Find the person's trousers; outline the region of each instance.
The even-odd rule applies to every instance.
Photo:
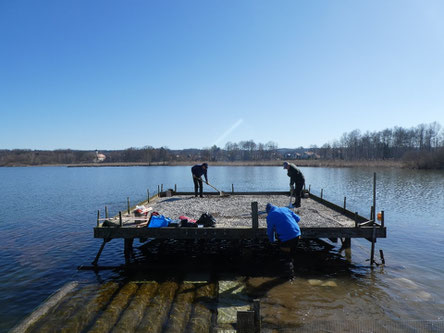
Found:
[[[282,242],[281,241],[279,245],[281,249],[282,250],[289,253],[289,254],[294,255],[300,238],[300,236],[295,238]],[[285,249],[287,250],[284,250]]]
[[[203,182],[201,178],[197,178],[193,176],[194,188],[195,192],[195,196],[199,195],[198,194],[198,189],[201,197],[203,194]]]
[[[296,182],[295,186],[295,190],[294,192],[295,198],[294,207],[300,207],[301,205],[301,200],[302,192],[304,184],[304,182]]]

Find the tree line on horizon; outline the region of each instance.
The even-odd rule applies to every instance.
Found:
[[[346,161],[363,160],[400,160],[415,168],[427,168],[444,169],[444,132],[440,124],[434,122],[430,124],[422,124],[409,129],[397,127],[380,131],[361,133],[358,129],[343,134],[340,139],[325,144],[320,147],[314,146],[307,148],[279,149],[277,143],[270,141],[266,143],[256,143],[252,140],[236,142],[228,142],[223,149],[215,145],[202,149],[194,149],[172,150],[166,147],[155,148],[151,146],[147,146],[140,148],[133,147],[122,150],[107,150],[100,152],[106,155],[105,162],[116,163],[145,163],[210,161],[261,161],[303,158],[305,152],[310,151],[311,157],[326,160],[342,160]],[[81,164],[97,162],[96,151],[87,151],[66,149],[52,150],[37,150],[15,149],[13,150],[0,150],[0,166],[68,164]]]

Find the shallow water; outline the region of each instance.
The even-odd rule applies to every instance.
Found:
[[[442,248],[444,232],[444,173],[436,171],[419,171],[391,169],[320,168],[301,168],[313,193],[319,194],[322,187],[326,199],[342,205],[343,197],[347,195],[347,207],[368,217],[372,200],[373,171],[377,173],[377,210],[384,210],[389,238],[377,240],[376,251],[383,249],[387,265],[369,269],[370,242],[352,240],[351,263],[336,248],[325,249],[315,244],[305,244],[296,259],[295,276],[291,281],[281,276],[281,267],[273,267],[275,260],[263,257],[264,248],[246,247],[240,255],[229,242],[217,245],[225,251],[223,257],[201,257],[191,258],[182,274],[201,274],[215,278],[241,279],[247,285],[247,298],[260,297],[262,304],[264,325],[269,328],[290,329],[297,327],[325,327],[349,322],[350,328],[357,319],[368,326],[376,322],[394,326],[402,322],[401,330],[413,323],[444,320],[444,252]],[[68,168],[62,167],[38,167],[34,168],[0,168],[0,182],[2,186],[0,205],[0,305],[0,331],[6,331],[22,320],[49,296],[66,283],[75,280],[85,285],[105,282],[165,278],[174,278],[177,270],[171,270],[163,263],[157,271],[103,271],[96,274],[89,271],[77,271],[77,265],[88,265],[94,258],[102,240],[94,239],[92,231],[99,210],[108,205],[111,215],[125,209],[128,196],[133,204],[145,199],[149,188],[152,195],[161,183],[166,188],[173,188],[176,183],[179,191],[191,191],[193,187],[189,167]],[[209,181],[223,191],[231,192],[231,183],[238,191],[283,190],[288,189],[288,178],[284,170],[278,167],[209,167]],[[107,244],[100,260],[100,265],[118,265],[123,263],[123,241],[115,240]],[[153,251],[139,250],[139,243],[135,242],[136,261],[153,261]],[[170,262],[181,261],[179,252]]]

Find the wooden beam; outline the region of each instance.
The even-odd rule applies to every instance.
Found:
[[[124,227],[120,228],[104,227],[96,227],[94,230],[94,238],[147,238],[170,239],[263,239],[267,239],[266,228],[260,228],[256,229],[250,228],[130,228]],[[373,239],[373,227],[362,227],[360,228],[301,228],[302,238],[305,239],[328,238],[364,238]],[[386,238],[386,228],[375,228],[375,238]]]

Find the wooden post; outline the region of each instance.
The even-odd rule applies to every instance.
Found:
[[[124,241],[124,252],[125,262],[127,265],[130,261],[131,257],[133,253],[133,238],[125,238]]]
[[[381,262],[384,266],[385,262],[383,251],[381,248],[379,251],[380,253]]]
[[[150,193],[148,188],[147,190],[147,203],[151,202],[150,201]]]
[[[130,213],[130,199],[131,198],[127,197],[127,210],[128,216]]]
[[[232,194],[234,194],[234,184],[232,184]]]
[[[346,208],[346,196],[344,196],[344,201],[343,208],[345,214]]]
[[[158,185],[157,188],[157,195],[159,198],[160,189],[160,185]]]
[[[255,315],[254,311],[238,311],[237,314],[237,332],[240,333],[253,333],[255,332],[255,328],[254,323]]]
[[[107,220],[109,216],[108,213],[108,208],[109,207],[105,206],[105,217]]]
[[[100,225],[100,219],[99,221],[100,217],[100,210],[98,210],[97,213],[97,227],[101,226]]]
[[[323,198],[323,189],[321,189],[321,192],[320,197],[322,201]]]
[[[375,249],[376,235],[376,223],[374,220],[373,224],[372,229],[373,227],[372,232],[371,248],[370,265],[373,266],[374,262],[374,253]]]
[[[119,226],[122,227],[123,226],[122,213],[123,212],[119,211]]]
[[[354,219],[355,223],[355,227],[358,227],[358,212],[355,212],[355,216]]]
[[[256,230],[258,229],[258,202],[253,202],[251,203],[252,213],[252,228]]]
[[[376,221],[375,220],[373,213],[374,213],[374,208],[373,207],[375,206],[371,206],[370,215],[370,220]]]
[[[373,202],[372,211],[373,221],[377,222],[376,221],[376,173],[374,173],[373,182]]]
[[[175,184],[174,187],[174,191],[176,194],[177,190],[177,184]]]
[[[260,300],[258,299],[254,299],[253,302],[253,306],[252,310],[254,311],[254,319],[255,333],[260,333],[261,331],[261,317],[260,304]]]
[[[93,262],[92,261],[92,265],[97,266],[98,261],[103,250],[105,245],[105,244],[109,241],[105,239],[104,238],[101,246]]]
[[[310,195],[311,191],[311,184],[309,184],[309,189],[308,190]]]
[[[161,184],[161,192],[163,192],[163,184]]]

